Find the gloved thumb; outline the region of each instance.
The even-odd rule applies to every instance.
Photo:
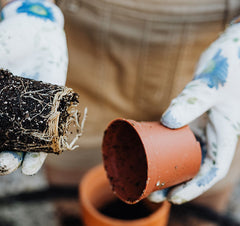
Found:
[[[193,80],[188,84],[180,94],[176,98],[172,100],[170,105],[163,115],[161,119],[162,124],[172,129],[179,128],[188,124],[210,109],[216,102],[217,97],[217,93],[216,89],[209,88],[205,83],[203,83],[199,80]]]

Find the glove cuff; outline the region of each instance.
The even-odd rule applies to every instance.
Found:
[[[57,6],[53,3],[49,1],[43,0],[16,0],[9,3],[5,6],[3,7],[1,15],[3,21],[4,20],[5,20],[12,17],[21,16],[19,15],[33,17],[44,20],[45,21],[58,23],[62,28],[64,25],[64,17],[59,7]]]

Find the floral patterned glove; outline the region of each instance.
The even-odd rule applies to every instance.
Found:
[[[157,202],[167,199],[173,203],[180,204],[193,199],[197,197],[213,186],[217,182],[225,177],[231,164],[240,132],[240,78],[239,74],[240,70],[240,24],[235,20],[217,40],[203,53],[197,66],[194,78],[184,89],[180,95],[172,101],[169,107],[162,116],[161,122],[166,126],[170,128],[178,128],[190,123],[190,126],[194,132],[205,144],[205,148],[202,146],[203,156],[202,164],[198,174],[190,181],[175,187],[168,190],[156,191],[149,196],[150,200]],[[204,148],[207,150],[205,154]]]
[[[18,0],[8,4],[2,10],[2,21],[0,24],[0,67],[8,70],[17,75],[33,79],[56,84],[61,85],[65,84],[68,62],[66,40],[65,34],[63,29],[64,19],[60,9],[52,3],[42,0]],[[0,152],[0,175],[8,174],[14,171],[22,164],[22,172],[27,175],[35,174],[41,167],[47,155],[46,153],[29,153],[25,154],[20,152],[13,152],[10,150],[6,150],[6,152]]]

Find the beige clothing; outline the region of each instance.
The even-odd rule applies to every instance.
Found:
[[[49,157],[47,163],[52,167],[71,170],[78,168],[81,172],[101,161],[101,143],[104,130],[112,119],[122,117],[138,120],[159,120],[163,112],[168,106],[171,99],[175,97],[192,78],[195,66],[201,53],[224,30],[226,23],[240,12],[240,0],[200,0],[82,0],[66,0],[59,3],[65,15],[67,36],[70,60],[67,85],[77,91],[80,95],[81,108],[88,106],[88,115],[85,128],[84,135],[79,141],[79,150],[71,153],[65,153],[58,158]]]

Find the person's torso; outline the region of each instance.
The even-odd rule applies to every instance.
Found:
[[[240,0],[201,0],[118,0],[80,0],[66,0],[60,2],[66,18],[66,30],[68,42],[70,60],[69,64],[68,85],[76,89],[80,94],[80,102],[90,110],[86,125],[85,138],[81,139],[81,144],[86,146],[100,144],[103,131],[110,120],[117,117],[124,117],[139,120],[159,120],[162,113],[167,107],[171,99],[177,95],[192,78],[195,66],[201,53],[224,30],[225,24],[240,12]]]

